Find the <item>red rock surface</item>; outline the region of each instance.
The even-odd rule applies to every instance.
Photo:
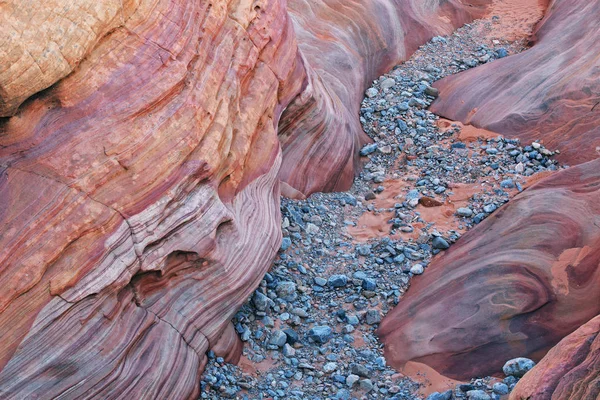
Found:
[[[0,398],[196,398],[207,349],[211,348],[234,362],[239,358],[239,343],[229,321],[265,273],[280,241],[279,200],[280,145],[276,133],[281,113],[285,110],[280,131],[284,160],[281,176],[301,192],[346,187],[352,178],[355,148],[362,140],[355,112],[367,82],[434,34],[447,32],[481,10],[455,1],[411,2],[385,0],[342,2],[291,1],[289,18],[285,2],[277,0],[252,1],[142,0],[74,3],[56,0],[51,2],[5,2],[0,6],[2,51],[0,55],[0,110],[5,119],[0,119],[0,235]]]
[[[364,92],[373,80],[409,56],[422,44],[435,35],[448,34],[485,10],[482,6],[492,2],[487,0],[473,0],[462,2],[455,0],[424,3],[419,1],[381,0],[368,1],[360,0],[288,0],[288,6],[298,40],[304,67],[301,93],[285,110],[279,128],[279,137],[282,144],[283,162],[280,174],[282,180],[306,195],[318,191],[345,190],[349,188],[353,180],[358,148],[369,140],[364,133],[357,117]]]
[[[597,18],[600,13],[600,0],[553,0],[545,17],[538,26],[533,38],[534,46],[529,50],[439,81],[435,86],[440,90],[440,98],[430,106],[432,111],[443,116],[497,132],[507,136],[520,138],[525,141],[541,139],[547,148],[561,150],[560,161],[572,165],[597,158],[600,153],[600,58],[600,43],[597,39],[600,35],[600,25]]]
[[[499,373],[506,360],[525,355],[538,361],[557,342],[600,313],[600,218],[600,161],[594,161],[558,173],[534,185],[466,234],[442,256],[435,259],[423,276],[415,279],[406,296],[381,324],[379,334],[386,347],[386,360],[401,368],[407,361],[423,363],[449,378],[462,379]]]
[[[595,400],[600,398],[600,316],[597,316],[577,330],[562,340],[542,359],[540,363],[536,366],[521,379],[511,394],[510,400],[544,400],[548,399],[559,400]]]

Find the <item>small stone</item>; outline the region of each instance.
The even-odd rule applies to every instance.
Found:
[[[327,373],[331,373],[335,371],[337,368],[337,364],[334,362],[329,362],[323,365],[323,372]]]
[[[514,181],[511,179],[507,179],[502,181],[501,181],[500,185],[502,188],[506,188],[510,189],[515,187]]]
[[[527,358],[520,357],[518,358],[512,359],[506,362],[503,367],[503,371],[505,375],[520,378],[524,375],[535,366],[535,362]]]
[[[269,344],[275,345],[279,347],[283,347],[286,343],[287,337],[283,331],[279,330],[276,330],[272,332]]]
[[[380,86],[383,90],[391,88],[396,84],[395,80],[392,78],[387,78],[382,82],[381,82]]]
[[[456,214],[462,217],[470,217],[473,215],[473,211],[469,208],[466,208],[462,207],[464,208],[458,208]]]
[[[257,310],[261,311],[265,311],[268,305],[268,297],[258,291],[254,293],[252,300],[252,302]]]
[[[503,58],[509,55],[506,49],[502,48],[501,48],[496,51],[496,53],[498,58]]]
[[[509,389],[507,385],[506,384],[501,382],[497,382],[496,384],[495,382],[492,388],[493,392],[500,395],[504,395],[509,393]]]
[[[287,250],[290,247],[292,243],[290,238],[288,237],[284,237],[282,240],[281,247],[279,248],[283,251]]]
[[[309,337],[315,342],[321,344],[325,344],[331,339],[333,332],[332,328],[325,326],[316,326],[311,328],[308,332]]]
[[[275,291],[278,297],[284,300],[290,301],[294,301],[297,297],[296,288],[296,283],[289,281],[285,281],[279,283],[276,287]]]
[[[472,390],[467,392],[467,398],[470,400],[491,400],[491,398],[485,391],[481,390]]]
[[[363,278],[361,285],[364,290],[373,291],[376,289],[377,285],[375,280],[370,278],[365,278],[364,280]]]
[[[360,380],[360,378],[358,375],[354,374],[351,374],[347,376],[346,380],[346,384],[348,387],[352,387],[354,384]]]
[[[283,355],[286,357],[294,357],[296,352],[296,350],[291,346],[287,343],[283,346]]]
[[[357,375],[364,378],[370,378],[371,374],[371,373],[368,368],[363,365],[354,363],[352,363],[350,367],[350,370],[352,374]]]
[[[365,200],[369,201],[370,200],[374,200],[376,197],[374,193],[372,192],[368,192],[365,196]]]
[[[410,272],[415,275],[419,275],[423,273],[424,271],[424,267],[420,264],[416,264],[411,267]]]
[[[440,237],[435,237],[432,241],[432,247],[435,249],[440,249],[445,250],[443,249],[448,249],[450,246],[446,240],[444,238]]]
[[[286,335],[287,339],[286,342],[291,345],[292,345],[298,342],[299,340],[299,336],[297,332],[290,328],[288,328],[283,330],[283,331]]]
[[[368,310],[366,313],[366,323],[369,325],[373,325],[379,323],[381,320],[381,315],[379,311],[377,310]]]
[[[327,280],[321,277],[315,277],[314,280],[315,284],[322,287],[326,285],[327,285]]]
[[[345,275],[340,274],[336,274],[329,277],[328,282],[328,286],[336,288],[338,288],[346,286],[348,279]]]
[[[437,98],[439,95],[439,90],[436,88],[429,86],[425,89],[425,94],[426,94],[435,98]]]
[[[497,207],[493,204],[488,204],[483,207],[484,212],[489,213],[491,213],[495,211]]]
[[[373,88],[368,88],[365,93],[368,98],[372,98],[378,95],[379,93],[377,89]]]
[[[359,382],[359,387],[367,392],[371,391],[372,390],[374,386],[370,379],[364,379]]]

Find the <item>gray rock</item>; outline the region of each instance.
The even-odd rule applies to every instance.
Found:
[[[436,392],[430,394],[426,399],[427,400],[450,400],[452,397],[452,390],[449,390],[442,393]]]
[[[424,93],[435,98],[437,98],[439,95],[439,90],[436,88],[429,86],[425,89]]]
[[[359,382],[359,387],[365,391],[368,392],[372,390],[374,386],[370,379],[364,379]]]
[[[347,376],[346,380],[346,384],[348,387],[352,387],[355,383],[359,381],[360,377],[358,375],[354,374],[351,374]]]
[[[282,240],[281,246],[281,250],[284,251],[288,249],[291,245],[292,243],[290,238],[288,237],[284,237]]]
[[[505,375],[520,378],[524,375],[535,366],[535,362],[527,358],[520,357],[507,361],[503,367],[503,371]]]
[[[457,214],[458,215],[462,217],[470,217],[473,215],[473,211],[469,208],[462,207],[464,208],[458,208],[456,212]]]
[[[257,291],[258,292],[255,292],[253,296],[252,301],[256,309],[260,311],[264,311],[267,309],[269,300],[268,297],[261,293]]]
[[[509,393],[509,389],[507,385],[505,383],[499,382],[495,382],[492,388],[493,392],[500,395],[504,395]]]
[[[467,392],[467,398],[470,400],[491,400],[491,398],[485,391],[481,390],[472,390]]]
[[[373,144],[368,144],[363,147],[360,151],[360,155],[362,156],[366,156],[376,151],[377,149],[377,143],[371,143]]]
[[[316,326],[311,328],[308,332],[309,337],[315,342],[321,344],[325,344],[331,339],[333,332],[332,328],[328,326]]]
[[[378,323],[381,322],[381,315],[379,311],[377,310],[368,310],[366,313],[366,323],[370,325],[373,325]]]
[[[336,363],[334,362],[328,362],[323,365],[323,372],[327,373],[331,373],[335,371],[337,368],[338,367]]]
[[[286,343],[287,337],[285,333],[280,330],[276,330],[271,333],[270,341],[269,339],[269,344],[275,345],[279,347],[283,347]]]
[[[296,350],[291,346],[287,343],[283,346],[283,355],[287,357],[291,357],[295,356]]]
[[[367,278],[363,279],[361,284],[362,288],[366,290],[373,291],[376,289],[377,285],[375,280],[371,278]]]
[[[347,276],[341,274],[337,274],[329,277],[328,282],[328,286],[332,287],[337,288],[343,287],[347,285],[348,280]]]
[[[397,84],[393,78],[387,78],[381,82],[380,86],[383,90],[391,88]]]
[[[363,365],[355,363],[350,364],[350,370],[352,374],[357,375],[364,378],[369,378],[371,377],[371,373],[368,368]]]
[[[419,275],[423,273],[424,271],[424,267],[420,264],[416,264],[411,267],[410,272],[415,275]]]
[[[296,283],[289,281],[285,281],[279,283],[276,287],[275,291],[278,297],[288,301],[293,301],[297,298],[296,287]]]
[[[377,89],[373,88],[368,88],[365,93],[368,98],[372,98],[378,95],[379,93]]]
[[[315,284],[319,286],[325,286],[327,284],[327,280],[321,277],[315,277],[314,280]]]
[[[500,185],[503,189],[504,188],[510,189],[515,188],[515,184],[513,180],[511,179],[508,179],[501,181]]]
[[[435,237],[432,241],[432,247],[435,249],[448,249],[450,246],[446,240],[444,238],[440,237]]]

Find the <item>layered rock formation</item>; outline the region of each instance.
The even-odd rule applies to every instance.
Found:
[[[457,27],[482,14],[483,6],[492,2],[487,0],[471,0],[463,2],[457,0],[424,2],[420,1],[378,0],[373,1],[357,0],[288,0],[289,9],[298,39],[302,59],[305,67],[302,92],[286,109],[279,127],[279,137],[282,144],[283,163],[280,175],[282,180],[306,195],[318,191],[345,190],[350,187],[354,174],[357,149],[368,140],[357,118],[364,91],[373,80],[409,56],[419,46],[437,34],[448,34]]]
[[[537,29],[535,45],[530,50],[444,79],[436,84],[441,96],[431,107],[436,113],[526,141],[541,139],[547,147],[560,148],[563,161],[579,166],[558,173],[534,185],[467,234],[445,254],[434,261],[424,276],[417,279],[402,302],[382,323],[379,332],[386,345],[388,359],[399,368],[409,361],[422,364],[446,376],[461,379],[500,373],[502,364],[510,358],[525,356],[538,360],[563,338],[600,313],[600,160],[584,162],[597,157],[596,146],[600,144],[599,96],[600,61],[596,36],[600,33],[596,18],[600,11],[600,2],[554,0]],[[559,386],[531,377],[529,386],[548,386],[545,393],[552,392]],[[584,394],[581,388],[571,387],[575,374],[564,382],[565,393]],[[568,356],[575,360],[582,355],[573,353]],[[569,351],[567,345],[555,352]],[[597,366],[592,366],[591,373],[597,372]],[[558,398],[569,398],[561,393]]]
[[[229,320],[259,282],[280,242],[278,175],[282,156],[276,132],[281,113],[285,110],[280,132],[284,158],[282,177],[301,192],[345,187],[352,177],[354,149],[362,140],[356,112],[365,83],[434,34],[447,33],[482,10],[456,1],[406,2],[388,0],[340,2],[293,1],[290,20],[285,2],[277,0],[247,1],[145,0],[72,3],[58,0],[49,2],[5,2],[0,6],[2,51],[0,59],[0,121],[0,278],[3,288],[0,292],[0,393],[2,398],[195,398],[208,348],[234,361],[239,355],[239,344]]]
[[[534,46],[530,50],[439,81],[435,86],[440,90],[440,98],[430,106],[432,111],[447,118],[467,123],[525,141],[542,140],[548,148],[561,150],[559,160],[570,165],[595,159],[600,153],[600,54],[598,14],[600,16],[600,0],[553,0],[545,17],[540,23],[533,39]]]
[[[600,161],[594,161],[562,171],[532,186],[461,238],[459,242],[429,266],[427,273],[415,280],[406,296],[381,324],[379,334],[386,346],[386,359],[400,368],[408,361],[422,363],[451,378],[462,379],[500,373],[503,365],[508,359],[525,356],[538,360],[560,340],[600,313],[600,201]]]
[[[594,400],[600,398],[600,316],[593,319],[565,338],[557,345],[517,384],[510,397],[511,400],[544,400],[548,399],[559,400]]]

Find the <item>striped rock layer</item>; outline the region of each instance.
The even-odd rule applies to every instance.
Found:
[[[441,93],[430,109],[444,116],[526,141],[541,140],[547,147],[560,149],[562,161],[577,166],[554,174],[532,186],[461,238],[459,242],[431,264],[424,276],[416,279],[404,299],[382,322],[379,332],[386,346],[387,359],[400,368],[409,361],[427,365],[448,378],[463,379],[500,373],[503,363],[512,358],[526,356],[538,361],[563,338],[572,334],[548,354],[542,363],[528,374],[511,399],[559,399],[596,398],[600,369],[594,321],[572,335],[578,328],[600,314],[600,163],[596,146],[600,146],[600,54],[598,41],[600,0],[553,0],[537,28],[533,47],[525,52],[443,79],[435,85]]]
[[[0,5],[0,161],[0,397],[4,399],[64,398],[69,399],[100,398],[171,399],[196,398],[208,348],[234,362],[240,355],[240,343],[229,320],[258,284],[277,250],[281,238],[279,209],[280,177],[288,191],[301,194],[348,187],[354,172],[356,147],[367,140],[357,122],[360,98],[369,81],[402,59],[433,35],[448,33],[481,12],[484,1],[408,0],[290,0],[167,0],[27,1],[7,0]]]

